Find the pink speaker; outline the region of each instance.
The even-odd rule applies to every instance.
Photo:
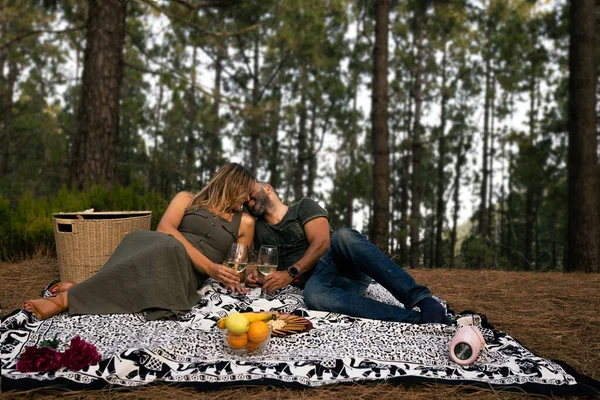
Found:
[[[469,326],[464,326],[459,329],[450,343],[450,356],[453,361],[461,365],[468,365],[474,362],[480,353],[485,347],[485,341],[481,333],[477,327],[471,325]]]

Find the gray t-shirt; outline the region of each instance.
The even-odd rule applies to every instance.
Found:
[[[254,247],[254,251],[257,253],[261,245],[273,245],[278,247],[278,270],[285,270],[301,259],[308,248],[310,244],[306,236],[304,229],[304,225],[308,222],[319,217],[324,217],[328,219],[327,211],[321,207],[313,200],[309,198],[302,198],[301,200],[289,206],[288,211],[282,220],[277,224],[270,224],[264,220],[258,219],[255,226]],[[312,270],[301,275],[298,283],[294,283],[295,286],[304,287],[304,285],[312,273]],[[329,228],[331,236],[333,232],[330,224]]]

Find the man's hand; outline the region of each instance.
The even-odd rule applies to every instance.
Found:
[[[256,287],[261,286],[262,282],[261,276],[259,276],[258,269],[257,271],[256,267],[252,269],[248,269],[251,267],[247,267],[246,274],[246,278],[245,282],[246,286],[251,287]]]
[[[280,289],[289,285],[292,283],[293,279],[287,271],[277,271],[272,274],[268,275],[265,279],[263,285],[263,290],[268,293]]]

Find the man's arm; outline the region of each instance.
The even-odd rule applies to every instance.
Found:
[[[330,241],[329,224],[327,218],[323,217],[317,217],[308,222],[304,226],[304,230],[308,241],[310,245],[304,254],[303,257],[294,264],[298,268],[300,275],[313,269],[322,255],[330,248]]]
[[[320,258],[330,247],[330,241],[329,224],[326,217],[317,217],[304,224],[304,229],[309,245],[302,258],[294,264],[301,274],[305,273],[314,268]],[[293,279],[286,270],[282,271],[278,271],[266,277],[262,288],[268,293],[275,290],[282,288],[291,284]]]

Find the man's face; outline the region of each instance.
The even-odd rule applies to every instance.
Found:
[[[249,210],[252,215],[258,218],[263,218],[268,209],[272,207],[272,203],[269,197],[263,188],[255,187],[250,194],[249,200],[246,204]]]

